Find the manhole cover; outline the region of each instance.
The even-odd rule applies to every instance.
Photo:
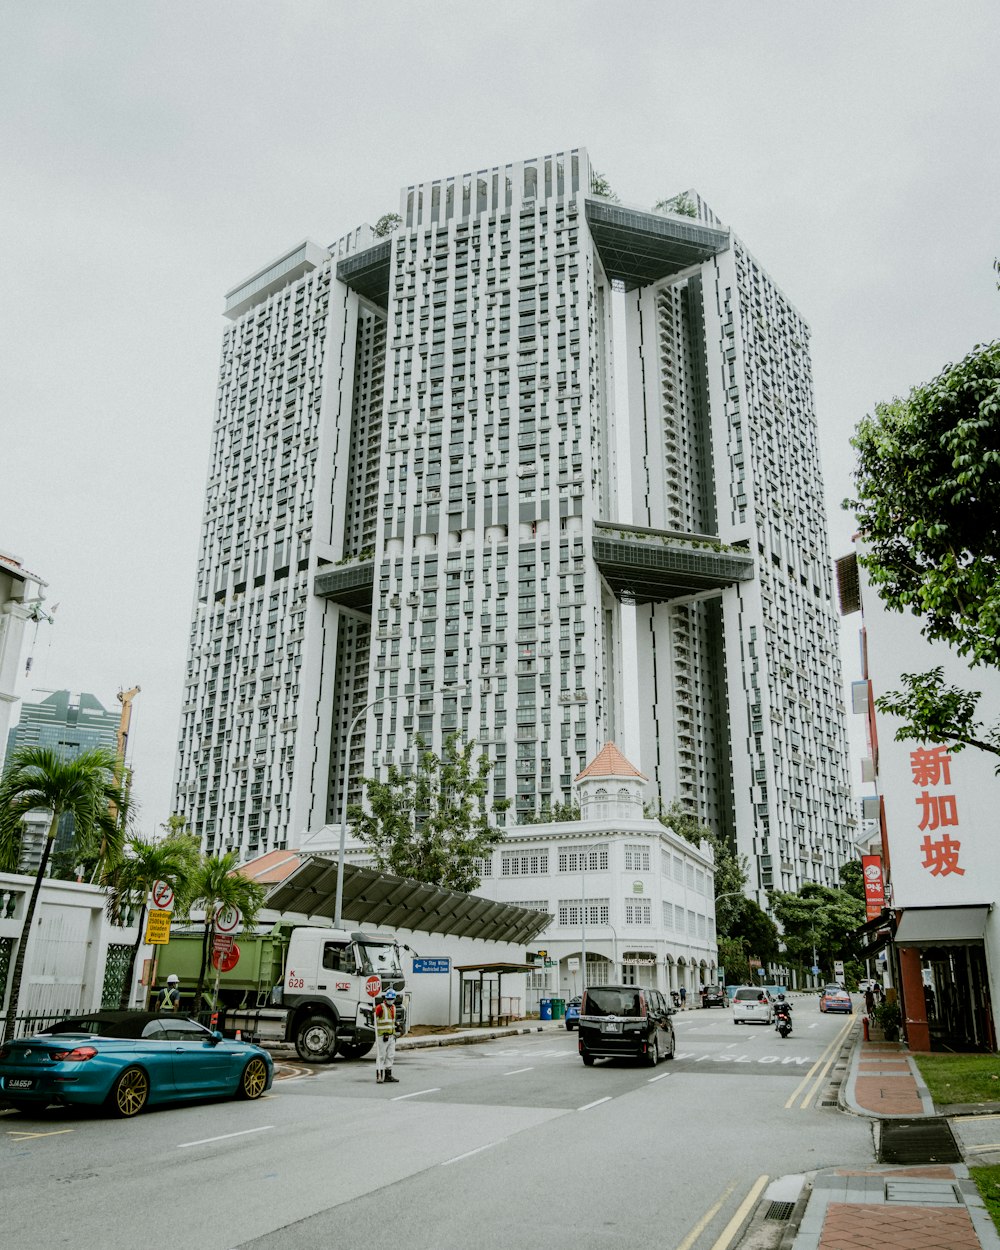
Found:
[[[938,1117],[928,1117],[916,1120],[882,1121],[878,1158],[880,1162],[896,1164],[945,1163],[961,1162],[962,1157],[947,1121]]]

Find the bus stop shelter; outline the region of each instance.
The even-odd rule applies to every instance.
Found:
[[[509,997],[505,1006],[501,991],[503,974],[523,974],[537,970],[535,964],[506,962],[489,962],[456,966],[452,969],[459,977],[458,1014],[458,1027],[462,1027],[466,999],[465,986],[470,985],[478,986],[478,993],[470,996],[468,1025],[507,1024],[513,1016],[520,1016],[520,999],[516,1009]],[[484,1022],[484,999],[487,1003],[486,1018]],[[478,999],[478,1019],[474,1018]],[[496,988],[495,997],[491,991],[494,984]],[[485,991],[490,990],[488,998]]]

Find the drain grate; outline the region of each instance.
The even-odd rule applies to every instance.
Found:
[[[882,1121],[878,1158],[880,1162],[896,1164],[947,1163],[961,1162],[962,1157],[947,1121],[939,1117],[928,1117],[916,1120]]]
[[[764,1220],[785,1221],[791,1218],[794,1210],[794,1203],[773,1201],[775,1202],[771,1202],[764,1216]]]

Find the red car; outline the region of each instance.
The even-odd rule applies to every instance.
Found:
[[[849,1014],[853,1014],[853,1003],[847,991],[838,986],[826,986],[820,995],[819,1008],[820,1012],[843,1012]]]

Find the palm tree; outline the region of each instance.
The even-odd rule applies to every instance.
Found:
[[[140,908],[137,934],[121,989],[119,1007],[124,1010],[128,1005],[139,948],[144,938],[144,927],[150,892],[156,882],[162,880],[172,887],[177,898],[182,899],[188,894],[188,884],[198,867],[198,855],[190,840],[183,838],[168,838],[154,842],[134,835],[128,840],[123,857],[109,866],[105,873],[104,884],[110,888],[105,913],[114,923],[120,923],[124,912],[138,904]]]
[[[242,912],[244,926],[252,926],[263,904],[265,893],[264,887],[237,872],[239,861],[236,851],[231,851],[220,857],[204,857],[190,883],[190,901],[192,906],[203,907],[205,912],[202,956],[195,999],[197,1009],[201,1002],[210,950],[215,933],[215,916],[221,907],[236,907]]]
[[[32,809],[52,812],[51,820],[26,912],[12,972],[4,1035],[12,1037],[28,943],[40,888],[63,814],[73,817],[74,846],[81,856],[96,855],[106,861],[120,855],[128,818],[128,798],[123,792],[120,761],[113,751],[102,746],[66,758],[49,748],[30,746],[15,751],[0,781],[0,865],[16,868],[23,837],[23,819]]]

